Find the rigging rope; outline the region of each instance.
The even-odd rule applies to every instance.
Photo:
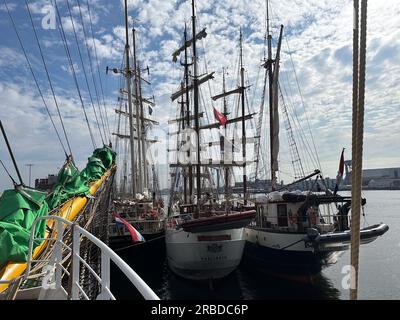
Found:
[[[34,33],[35,37],[40,53],[41,57],[45,70],[54,101],[57,109],[58,114],[61,124],[62,128],[68,148],[70,155],[72,155],[72,152],[69,140],[61,114],[58,102],[56,97],[55,92],[50,76],[44,56],[41,47],[37,33],[36,28],[34,24],[30,9],[28,4],[28,0],[25,0],[25,4],[29,15],[30,20]]]
[[[66,157],[67,157],[67,152],[53,119],[53,118],[49,110],[49,108],[44,98],[44,96],[41,89],[40,88],[38,81],[34,72],[32,66],[28,57],[20,36],[13,18],[9,10],[6,0],[3,0],[7,11],[18,39],[20,45],[28,65],[30,71],[34,80],[40,96],[44,105],[51,122],[54,129],[56,133],[58,139]]]
[[[306,108],[304,101],[303,95],[301,91],[297,75],[293,60],[291,51],[289,46],[288,39],[289,38],[285,37],[286,43],[289,51],[289,55],[294,74],[297,86],[301,100],[305,113],[307,125],[310,133],[311,138],[315,153],[318,163],[320,169],[322,169],[321,166],[315,143],[311,129],[307,113]]]
[[[279,82],[278,86],[282,101],[283,111],[284,115],[285,113],[287,123],[286,124],[287,137],[289,146],[289,150],[291,154],[292,159],[292,163],[295,176],[295,179],[299,179],[304,177],[305,175],[302,163],[299,154],[296,142],[293,133],[291,126],[290,119],[288,115],[286,104],[282,92],[281,87]]]
[[[94,104],[90,88],[89,82],[87,76],[86,69],[84,65],[83,59],[80,48],[78,38],[76,32],[74,20],[72,16],[72,12],[71,12],[69,0],[66,0],[70,18],[76,43],[83,71],[85,79],[86,84],[88,91],[91,103],[94,113],[96,122],[100,135],[103,145],[104,141],[97,114]]]
[[[0,163],[9,177],[12,181],[15,186],[17,185],[16,181],[15,181],[7,169],[5,165],[1,159],[0,158]]]
[[[299,134],[298,134],[300,141],[298,142],[302,143],[303,147],[300,151],[301,151],[302,157],[303,158],[308,155],[310,162],[312,162],[313,168],[310,168],[309,161],[305,162],[306,171],[311,173],[315,168],[319,168],[321,170],[320,166],[318,164],[318,160],[315,156],[309,141],[308,141],[306,133],[304,129],[301,125],[301,122],[298,116],[293,102],[291,98],[293,95],[291,88],[289,79],[286,73],[285,73],[289,91],[289,95],[283,82],[279,82],[282,84],[283,90],[287,98],[288,103],[287,106],[290,112],[289,114],[293,122],[295,129]]]
[[[60,25],[59,29],[60,35],[62,39],[64,47],[70,67],[74,81],[78,94],[84,114],[86,123],[87,124],[91,140],[94,148],[96,148],[96,144],[94,138],[87,115],[84,105],[83,99],[80,90],[79,85],[76,74],[75,69],[70,53],[67,40],[66,37],[63,26],[57,3],[57,0],[54,0],[54,2],[58,18],[59,18]]]
[[[109,123],[107,110],[104,98],[104,92],[101,77],[99,63],[95,41],[93,29],[93,26],[89,1],[87,0],[86,2],[88,9],[88,13],[91,33],[93,45],[97,67],[97,69],[99,80],[102,97],[104,109],[104,111],[108,133],[111,140],[111,133]]]
[[[1,119],[0,121],[0,128],[4,139],[12,161],[16,172],[19,179],[21,185],[24,185],[19,169],[13,153],[11,146],[9,142],[4,128]]]
[[[354,0],[354,18],[353,41],[353,107],[352,130],[352,150],[354,174],[352,176],[352,197],[351,209],[352,213],[351,218],[351,265],[355,271],[351,273],[351,283],[355,286],[350,288],[350,300],[357,300],[358,290],[359,253],[360,237],[360,215],[361,199],[362,177],[362,165],[364,118],[365,86],[366,50],[367,8],[367,0],[361,0],[360,39],[358,39],[358,12],[359,8],[358,0]]]
[[[100,117],[102,124],[104,133],[104,137],[106,137],[107,136],[105,124],[99,99],[99,96],[95,79],[95,75],[94,75],[92,58],[91,56],[87,38],[87,34],[85,26],[81,8],[80,1],[76,0],[78,5],[80,20],[82,25],[82,29],[85,41],[84,40],[87,51],[89,60],[89,64],[93,83],[95,91],[97,103],[99,110]]]

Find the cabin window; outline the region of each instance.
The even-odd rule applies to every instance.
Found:
[[[285,204],[279,204],[277,205],[278,219],[278,226],[288,226],[287,209],[287,205]]]

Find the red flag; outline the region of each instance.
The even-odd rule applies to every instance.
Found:
[[[145,240],[143,236],[128,222],[127,221],[116,214],[114,213],[111,214],[114,216],[116,222],[119,223],[123,223],[128,230],[131,236],[132,240],[132,242],[144,242]]]
[[[344,152],[345,148],[343,148],[342,151],[339,164],[339,167],[336,179],[336,183],[334,193],[335,196],[339,188],[340,184],[341,183],[344,171]]]
[[[227,118],[215,108],[213,108],[214,112],[214,115],[216,119],[221,125],[225,125],[227,121]]]
[[[343,176],[344,170],[344,152],[345,148],[343,148],[340,159],[339,168],[338,173],[339,171],[340,176]]]

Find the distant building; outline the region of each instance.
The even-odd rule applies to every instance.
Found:
[[[368,185],[367,185],[369,189],[400,189],[400,179],[382,178],[378,178],[380,179],[373,179],[369,180]]]
[[[363,187],[374,189],[400,189],[400,167],[395,167],[393,168],[387,168],[365,169],[362,172],[362,183]],[[345,162],[346,175],[344,181],[345,185],[351,186],[352,163],[350,159]]]
[[[53,174],[49,174],[47,178],[39,179],[35,179],[35,189],[48,192],[52,190],[57,180],[57,175]]]
[[[384,178],[399,179],[400,177],[400,167],[396,167],[398,168],[387,168],[371,169],[367,169],[363,170],[363,179],[367,180],[380,178]]]
[[[332,179],[328,177],[325,177],[323,181],[319,180],[311,179],[302,181],[296,184],[291,188],[289,189],[294,190],[309,191],[307,190],[316,191],[322,191],[327,189],[334,190],[336,183],[336,179]]]
[[[261,179],[257,179],[254,181],[251,180],[247,181],[247,187],[248,189],[261,190],[259,189],[267,190],[271,189],[271,180]],[[237,181],[234,186],[233,188],[238,190],[243,189],[243,181]]]

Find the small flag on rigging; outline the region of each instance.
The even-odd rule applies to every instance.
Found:
[[[336,183],[334,191],[334,194],[335,196],[339,188],[339,186],[342,180],[344,169],[344,152],[345,148],[343,148],[342,151],[339,164],[339,167],[336,179]]]
[[[145,240],[143,236],[128,222],[124,219],[114,213],[111,214],[114,216],[114,217],[117,224],[121,224],[122,223],[128,230],[131,236],[132,240],[132,242],[145,242]]]
[[[214,114],[214,115],[216,119],[221,125],[225,125],[227,121],[227,118],[214,107],[213,106]]]

